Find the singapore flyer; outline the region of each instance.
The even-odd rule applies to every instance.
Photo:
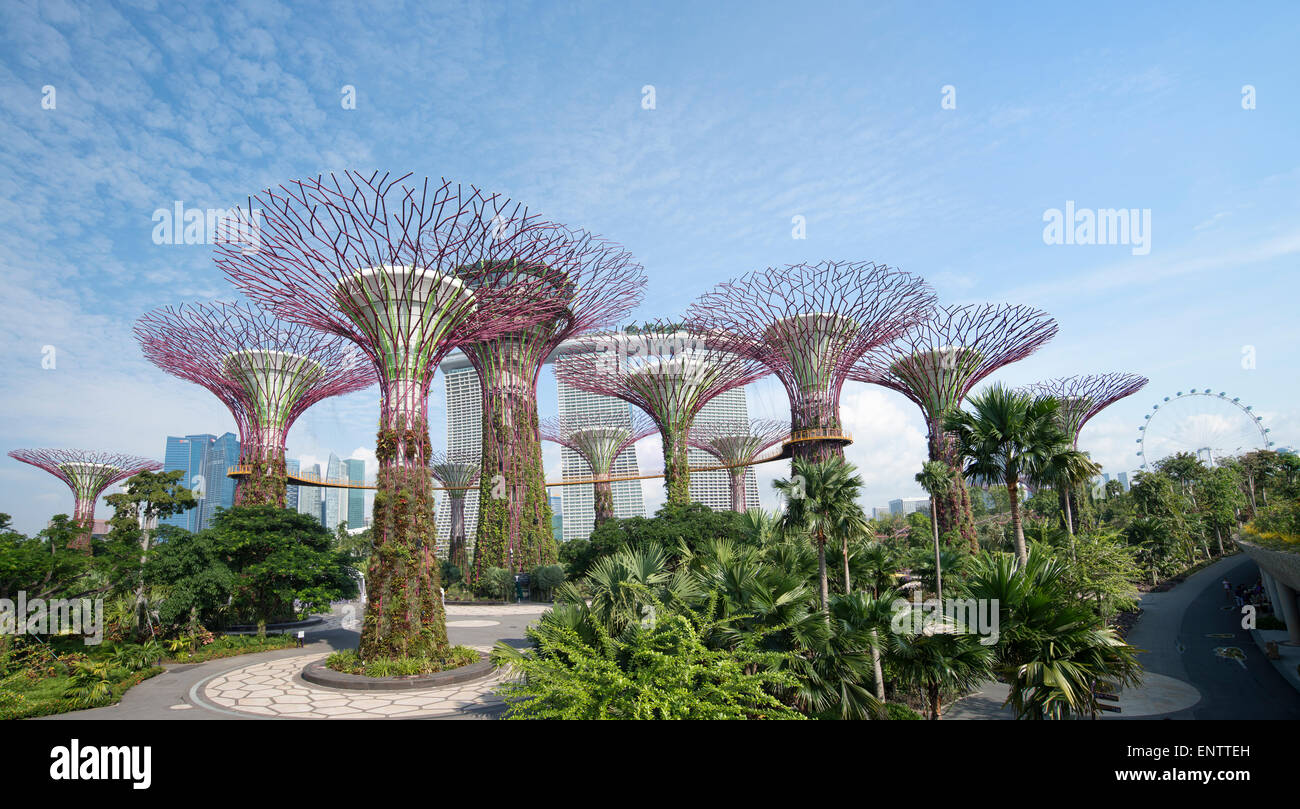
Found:
[[[1178,392],[1152,407],[1152,412],[1146,415],[1139,431],[1137,456],[1142,470],[1151,471],[1158,462],[1179,453],[1190,453],[1209,465],[1220,459],[1270,447],[1269,430],[1250,405],[1221,391],[1191,389]]]

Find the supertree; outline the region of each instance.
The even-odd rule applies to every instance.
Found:
[[[550,280],[544,273],[528,274],[516,279],[510,296],[479,295],[475,288],[492,285],[492,277],[514,266],[545,266],[552,257],[550,241],[539,237],[546,224],[515,202],[446,180],[406,182],[410,176],[347,173],[292,182],[263,192],[235,214],[256,223],[255,209],[262,213],[253,244],[218,243],[217,262],[239,289],[279,317],[350,339],[372,361],[380,381],[381,409],[376,445],[379,467],[373,526],[374,546],[367,578],[368,601],[361,637],[361,657],[442,657],[448,648],[435,548],[430,451],[426,411],[428,390],[439,362],[450,349],[528,328],[553,316],[545,296],[526,293]]]
[[[653,321],[618,332],[601,334],[579,340],[554,361],[556,376],[576,388],[617,398],[639,407],[654,421],[662,436],[667,502],[684,505],[690,502],[689,434],[697,414],[713,397],[761,378],[769,373],[762,363],[747,354],[720,350],[713,345],[712,337],[679,322]]]
[[[1058,417],[1060,425],[1077,448],[1079,435],[1084,425],[1102,410],[1119,400],[1135,393],[1144,387],[1150,380],[1138,374],[1122,372],[1112,372],[1103,374],[1079,375],[1048,380],[1026,386],[1023,391],[1036,395],[1044,395],[1056,398],[1059,402]]]
[[[508,300],[524,277],[535,281],[524,290],[530,296],[541,296],[553,315],[527,328],[501,333],[461,348],[477,372],[482,387],[483,417],[479,508],[471,580],[478,582],[490,566],[520,571],[555,562],[557,555],[544,476],[537,399],[537,381],[542,366],[554,349],[570,338],[613,325],[639,304],[646,281],[644,270],[624,248],[582,231],[553,227],[545,234],[554,254],[550,262],[516,266],[484,278],[477,292]]]
[[[279,321],[260,309],[245,304],[219,303],[160,308],[137,320],[135,332],[147,359],[166,372],[206,388],[227,406],[239,427],[241,465],[248,474],[236,485],[235,504],[284,506],[286,491],[285,445],[289,429],[303,412],[325,398],[361,390],[377,382],[374,367],[341,336],[326,335],[299,323]]]
[[[1058,423],[1077,450],[1080,431],[1089,420],[1111,404],[1135,393],[1150,381],[1139,374],[1120,372],[1102,374],[1080,375],[1048,380],[1026,386],[1022,390],[1033,395],[1054,397],[1059,403],[1057,413]],[[1058,497],[1067,531],[1072,535],[1075,529],[1076,514],[1081,517],[1075,485],[1058,486]]]
[[[822,262],[815,264],[797,264],[757,271],[721,285],[700,297],[688,310],[688,321],[699,330],[717,335],[719,346],[752,357],[767,366],[783,383],[791,404],[791,437],[788,444],[792,457],[820,460],[842,455],[846,443],[838,405],[842,388],[855,362],[872,347],[894,338],[927,317],[934,305],[935,295],[922,278],[870,262]]]
[[[746,512],[745,478],[747,470],[763,452],[783,441],[790,434],[789,423],[775,420],[755,419],[748,421],[724,421],[698,425],[692,430],[690,440],[691,444],[711,454],[727,467],[730,483],[732,510],[739,513]]]
[[[455,458],[445,453],[438,452],[431,455],[430,464],[433,478],[445,488],[449,503],[450,524],[448,550],[448,560],[463,572],[468,571],[470,560],[465,527],[465,502],[467,493],[479,480],[481,470],[477,461]]]
[[[103,491],[112,485],[144,471],[157,471],[163,468],[161,463],[142,457],[120,453],[44,448],[12,450],[7,454],[14,459],[41,468],[65,482],[74,492],[74,522],[83,529],[68,543],[68,547],[90,553],[93,522],[96,502]]]
[[[974,553],[979,551],[969,497],[952,437],[942,427],[945,415],[960,407],[966,395],[976,384],[1001,367],[1029,356],[1054,336],[1058,328],[1053,319],[1043,311],[1019,304],[940,305],[930,317],[892,342],[864,355],[850,372],[854,380],[885,386],[904,395],[920,407],[927,423],[928,459],[945,463],[953,472],[948,494],[937,499],[936,518],[941,532],[957,530]]]
[[[656,424],[641,412],[633,412],[630,422],[625,423],[612,415],[581,419],[550,417],[540,423],[541,438],[568,448],[582,458],[590,469],[593,488],[594,526],[598,526],[614,517],[613,491],[610,476],[614,462],[627,449],[658,430]]]

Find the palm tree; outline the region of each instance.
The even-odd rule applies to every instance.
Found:
[[[915,476],[916,481],[929,493],[936,575],[936,596],[939,603],[940,612],[942,615],[942,571],[937,513],[937,500],[951,490],[952,482],[951,471],[947,464],[937,461],[926,461],[923,465],[922,471]]]
[[[1072,493],[1082,484],[1090,480],[1101,472],[1101,467],[1085,453],[1068,444],[1062,444],[1044,461],[1040,469],[1036,471],[1034,482],[1054,487],[1059,493],[1064,515],[1065,526],[1072,542],[1075,531],[1071,500]]]
[[[980,644],[976,636],[962,632],[960,628],[954,627],[957,631],[938,631],[931,633],[893,634],[890,646],[891,670],[896,671],[902,682],[919,688],[925,696],[930,720],[938,720],[941,715],[941,696],[944,691],[967,691],[992,675],[992,647]]]
[[[793,475],[787,480],[774,481],[773,486],[786,496],[787,505],[782,523],[787,530],[800,532],[809,537],[818,551],[818,571],[822,609],[829,621],[829,592],[824,549],[828,540],[837,536],[843,537],[859,521],[865,527],[865,519],[856,499],[862,483],[853,466],[836,455],[824,461],[796,458],[793,462]]]
[[[969,400],[970,410],[953,410],[945,419],[944,428],[955,436],[958,454],[965,464],[964,476],[980,484],[1004,484],[1008,491],[1017,558],[1023,562],[1028,556],[1021,519],[1019,485],[1023,482],[1033,481],[1046,462],[1070,440],[1055,422],[1060,403],[1054,398],[1045,396],[1035,397],[995,384]]]

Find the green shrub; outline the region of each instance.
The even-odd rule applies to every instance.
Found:
[[[923,720],[923,717],[917,712],[906,705],[898,703],[886,703],[884,706],[887,720]]]
[[[463,645],[450,648],[447,658],[436,659],[407,657],[395,658],[381,658],[363,662],[355,649],[336,652],[327,657],[324,664],[327,668],[344,673],[374,677],[408,676],[435,673],[463,667],[479,661],[479,652]]]

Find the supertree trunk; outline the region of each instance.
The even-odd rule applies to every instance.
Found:
[[[382,402],[381,428],[377,436],[376,453],[379,466],[372,527],[373,551],[367,577],[368,603],[361,635],[360,653],[363,659],[410,656],[438,658],[446,656],[448,648],[438,566],[434,555],[435,539],[431,473],[428,467],[430,447],[425,416],[425,395],[420,381],[396,380]]]
[[[259,430],[256,443],[241,444],[241,465],[249,469],[249,474],[237,482],[234,501],[237,506],[272,505],[281,508],[285,507],[287,484],[287,473],[284,444],[282,438],[261,435]]]
[[[546,492],[535,395],[530,392],[495,389],[484,397],[482,476],[480,482],[480,508],[476,539],[472,580],[478,583],[489,567],[500,567],[516,572],[554,563],[558,556],[551,527],[551,510]]]
[[[469,572],[469,563],[466,532],[465,527],[465,497],[463,492],[450,494],[450,541],[448,557],[450,562],[463,572]]]
[[[729,469],[729,476],[732,510],[738,513],[745,513],[747,509],[745,479],[746,467],[741,467]]]
[[[79,530],[69,541],[66,547],[71,550],[81,551],[87,554],[91,553],[91,543],[94,519],[95,500],[76,497],[74,504],[74,523],[78,526]]]
[[[941,428],[941,419],[928,417],[929,438],[928,445],[930,460],[944,463],[950,471],[950,485],[946,494],[936,500],[937,513],[935,517],[941,534],[952,531],[958,532],[973,554],[977,554],[979,550],[969,495],[953,438]]]
[[[594,526],[598,526],[614,518],[614,502],[611,482],[606,479],[598,479],[593,484],[594,515]]]
[[[669,428],[662,433],[664,465],[664,476],[667,493],[667,502],[676,505],[688,505],[690,500],[689,439],[689,429],[674,429]]]

